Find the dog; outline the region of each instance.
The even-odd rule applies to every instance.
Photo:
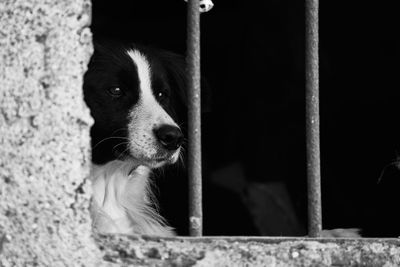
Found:
[[[93,230],[100,233],[115,233],[143,235],[174,236],[174,231],[157,211],[157,204],[151,189],[151,176],[152,170],[176,163],[181,155],[184,142],[184,134],[181,126],[186,118],[185,106],[187,98],[183,58],[173,53],[138,45],[124,45],[113,43],[97,43],[84,78],[84,97],[94,119],[94,124],[91,129],[93,166],[90,177],[92,181],[93,196],[90,210],[92,219]]]

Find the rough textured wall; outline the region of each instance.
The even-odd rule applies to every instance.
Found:
[[[88,173],[89,161],[89,130],[92,120],[82,98],[82,78],[92,51],[91,34],[88,26],[90,22],[90,0],[9,0],[0,2],[0,266],[92,266],[95,261],[100,258],[91,237],[89,214],[87,210],[90,194],[87,182],[83,182]]]
[[[373,267],[377,266],[396,267],[400,266],[400,239],[314,239],[292,238],[248,238],[244,237],[218,238],[167,238],[161,239],[150,237],[137,238],[126,236],[109,236],[99,240],[105,250],[105,258],[121,266],[182,266],[187,267],[191,266],[204,267],[216,266],[221,267],[243,266],[278,267],[314,267],[343,266],[350,267],[369,266]]]

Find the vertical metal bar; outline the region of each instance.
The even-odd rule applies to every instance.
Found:
[[[321,234],[322,226],[321,203],[321,183],[320,160],[320,142],[319,119],[319,63],[318,48],[319,44],[318,25],[319,0],[306,0],[305,12],[306,22],[306,135],[307,157],[308,194],[308,235],[311,237],[319,237]]]
[[[189,100],[188,123],[188,137],[189,141],[188,148],[188,152],[189,186],[189,231],[191,236],[202,236],[202,185],[201,162],[201,115],[200,82],[200,21],[199,0],[188,0],[187,19],[187,70],[188,92]]]

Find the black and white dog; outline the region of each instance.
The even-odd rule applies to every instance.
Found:
[[[121,233],[169,236],[174,234],[172,228],[167,225],[156,209],[154,199],[150,189],[150,176],[152,169],[177,162],[180,156],[184,139],[180,124],[187,118],[184,109],[186,99],[184,67],[184,60],[175,54],[137,45],[125,46],[113,44],[95,44],[95,51],[84,79],[84,96],[95,122],[91,130],[93,167],[91,175],[93,186],[93,196],[91,210],[94,230],[103,233]]]

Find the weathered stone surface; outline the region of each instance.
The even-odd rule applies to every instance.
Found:
[[[280,266],[284,267],[297,266],[382,266],[400,266],[400,240],[396,239],[387,240],[377,239],[331,239],[319,240],[315,239],[265,238],[201,238],[197,239],[191,238],[169,238],[165,239],[149,238],[139,238],[124,236],[105,236],[99,238],[106,255],[106,259],[121,266],[216,266],[220,267],[247,266]]]
[[[91,266],[100,259],[99,253],[91,237],[90,218],[87,210],[90,194],[90,186],[84,180],[88,173],[90,140],[89,131],[92,121],[82,95],[82,78],[92,51],[90,28],[90,0],[9,0],[0,2],[0,266]]]

